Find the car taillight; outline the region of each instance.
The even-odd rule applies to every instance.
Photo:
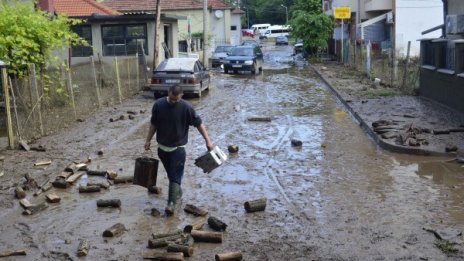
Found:
[[[196,80],[194,78],[192,79],[184,79],[183,82],[185,84],[196,84]]]
[[[152,77],[151,82],[153,84],[161,84],[161,79],[155,79],[157,78],[153,79]]]

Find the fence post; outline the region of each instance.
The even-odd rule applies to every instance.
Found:
[[[139,74],[139,62],[138,51],[136,54],[136,61],[135,59],[136,67],[136,92],[138,92],[140,83]]]
[[[68,61],[66,60],[65,59],[65,64],[66,64],[65,68],[66,72],[66,83],[70,97],[71,101],[71,105],[73,109],[74,117],[76,120],[77,118],[77,114],[76,110],[75,101],[73,90],[71,74],[71,69],[68,65]]]
[[[7,120],[7,131],[9,148],[12,149],[14,148],[14,139],[12,121],[10,104],[9,87],[7,77],[7,71],[6,67],[2,67],[1,69],[2,75],[2,80],[3,90],[5,101],[5,109]]]
[[[408,41],[407,52],[406,60],[405,63],[405,67],[403,77],[402,85],[401,89],[403,89],[404,90],[406,82],[407,76],[409,70],[410,54],[411,41]]]
[[[98,80],[95,66],[95,62],[93,56],[90,56],[90,59],[92,70],[94,81],[97,98],[98,106],[98,108],[101,108],[101,99],[100,90],[98,84]]]
[[[118,63],[117,57],[115,57],[114,61],[116,73],[116,77],[117,83],[118,93],[119,103],[122,103],[122,97],[121,88],[119,72]]]
[[[366,72],[369,78],[371,75],[371,45],[370,40],[366,46],[366,70],[367,68]]]
[[[130,69],[130,59],[127,59],[126,62],[127,71],[127,75],[128,85],[127,83],[128,89],[127,87],[129,95],[130,97],[131,93],[131,84]]]
[[[42,120],[40,100],[41,100],[39,96],[37,82],[36,75],[35,64],[31,64],[31,68],[32,84],[31,82],[32,92],[31,92],[35,97],[31,100],[33,100],[33,104],[35,104],[32,108],[33,112],[34,111],[37,104],[37,108],[38,112],[37,112],[39,120],[39,124],[40,132],[43,137],[44,133],[43,124]]]

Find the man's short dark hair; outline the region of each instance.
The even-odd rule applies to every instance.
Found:
[[[168,91],[169,93],[170,94],[174,96],[179,96],[177,95],[183,94],[183,91],[181,86],[177,84],[176,85],[172,85],[169,89]]]

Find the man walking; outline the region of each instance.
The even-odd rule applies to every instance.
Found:
[[[214,146],[210,139],[201,119],[196,113],[191,104],[181,98],[183,94],[182,89],[179,85],[174,85],[169,88],[167,97],[160,98],[154,103],[152,111],[151,122],[144,146],[146,150],[150,150],[151,140],[156,132],[156,140],[158,144],[158,155],[167,173],[169,184],[168,201],[165,211],[167,215],[173,215],[177,201],[182,195],[181,184],[183,176],[186,157],[185,146],[188,141],[188,136],[189,126],[195,126],[198,130],[204,139],[208,150],[212,150]]]

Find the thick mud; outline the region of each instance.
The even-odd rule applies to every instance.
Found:
[[[208,209],[210,216],[218,217],[228,225],[222,244],[195,243],[194,255],[187,260],[213,260],[216,253],[241,250],[245,260],[459,260],[463,258],[462,232],[464,225],[463,204],[464,168],[449,159],[392,154],[378,149],[353,120],[313,71],[305,66],[291,66],[291,47],[276,47],[268,45],[264,48],[266,64],[262,75],[227,75],[215,70],[210,90],[200,99],[188,99],[201,115],[214,142],[224,150],[231,144],[239,145],[238,154],[229,154],[229,159],[223,166],[206,175],[192,163],[207,149],[197,130],[191,129],[183,188],[183,198],[174,217],[154,217],[149,214],[154,207],[163,213],[167,197],[167,180],[163,167],[158,170],[158,185],[164,189],[161,195],[148,194],[145,188],[128,184],[117,184],[99,193],[78,194],[77,186],[100,178],[84,176],[69,189],[53,189],[63,200],[32,216],[21,216],[22,209],[13,195],[14,186],[24,181],[22,177],[27,172],[41,183],[47,178],[54,179],[71,161],[92,158],[90,169],[113,169],[121,175],[133,176],[135,159],[143,154],[143,146],[153,100],[142,95],[136,96],[119,106],[102,110],[83,122],[36,142],[48,148],[46,152],[2,151],[4,175],[0,179],[0,211],[1,224],[0,249],[26,249],[28,256],[5,258],[1,260],[79,260],[76,255],[79,239],[89,239],[91,246],[86,260],[141,260],[151,234],[172,231],[197,219],[181,210],[187,203]],[[266,197],[268,206],[264,212],[245,213],[243,202]],[[108,239],[102,237],[103,230],[118,222],[123,223],[127,229],[120,237]],[[123,203],[119,209],[96,209],[96,199],[120,198]],[[129,110],[141,112],[132,120],[109,122],[110,118],[124,114]],[[247,117],[272,117],[272,122],[250,122]],[[33,167],[34,162],[47,159],[53,160],[49,166]],[[291,147],[290,139],[302,140],[302,147]],[[43,194],[35,199],[29,191],[27,197],[32,202],[42,202]],[[446,241],[438,241],[431,230],[436,232]],[[97,150],[103,150],[103,156],[97,156]]]

